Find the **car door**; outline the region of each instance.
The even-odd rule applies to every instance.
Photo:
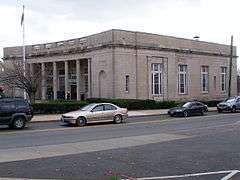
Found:
[[[3,101],[1,102],[0,115],[1,119],[0,123],[3,124],[8,124],[12,118],[12,116],[15,112],[15,105],[13,101]]]
[[[193,104],[192,102],[189,108],[190,115],[191,114],[197,114],[199,111],[199,106],[198,108],[197,103],[193,102]]]
[[[117,109],[116,107],[110,104],[104,104],[103,121],[104,120],[113,120],[113,118]]]
[[[104,108],[102,104],[101,105],[97,105],[88,113],[90,113],[88,117],[88,121],[99,121],[103,120],[103,112]]]
[[[196,111],[197,113],[201,113],[206,110],[205,109],[205,108],[203,104],[199,102],[196,102]]]

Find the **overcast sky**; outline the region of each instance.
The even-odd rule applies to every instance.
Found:
[[[3,55],[2,48],[8,46],[13,46],[22,45],[22,35],[20,23],[22,11],[22,5],[25,4],[26,44],[44,43],[53,41],[57,41],[80,37],[112,29],[121,29],[146,32],[188,38],[192,39],[196,35],[200,36],[200,40],[226,44],[230,44],[230,36],[234,34],[234,45],[239,47],[240,41],[240,1],[238,0],[0,0],[0,58]]]

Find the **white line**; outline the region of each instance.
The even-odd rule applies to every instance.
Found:
[[[221,174],[225,174],[230,173],[229,176],[231,173],[232,176],[231,177],[240,171],[238,170],[229,170],[227,171],[208,172],[204,173],[186,174],[182,175],[169,176],[153,177],[137,178],[135,179],[138,180],[150,180],[165,179],[170,179],[177,178],[190,177],[199,176],[210,175]],[[229,180],[227,179],[220,179],[223,180]],[[232,175],[232,173],[233,173],[235,174]]]
[[[238,173],[240,172],[240,171],[236,170],[233,171],[229,174],[221,179],[222,180],[228,180]]]

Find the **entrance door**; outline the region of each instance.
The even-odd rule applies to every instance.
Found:
[[[76,100],[77,98],[77,89],[76,85],[71,85],[71,100]]]

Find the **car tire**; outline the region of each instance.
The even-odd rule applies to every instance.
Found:
[[[222,110],[220,109],[216,110],[219,112],[217,113],[222,113]]]
[[[186,111],[183,112],[183,117],[188,117],[188,112]]]
[[[120,115],[115,115],[114,118],[114,123],[117,124],[122,123],[122,116]]]
[[[234,105],[231,110],[232,113],[236,113],[236,107]]]
[[[82,127],[86,125],[86,123],[87,123],[85,118],[83,117],[79,117],[78,119],[77,117],[76,124],[78,127]]]
[[[205,110],[201,110],[201,113],[200,111],[201,116],[204,116]]]
[[[9,126],[15,129],[23,129],[25,127],[26,123],[26,121],[24,117],[15,117],[12,124]]]

